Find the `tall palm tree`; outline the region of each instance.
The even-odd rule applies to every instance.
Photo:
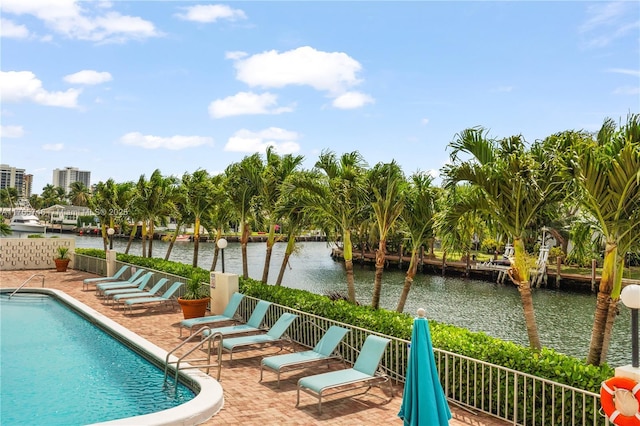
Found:
[[[406,181],[400,166],[393,160],[391,163],[379,163],[368,172],[367,179],[371,196],[370,200],[377,228],[379,241],[376,253],[374,289],[372,300],[372,307],[377,310],[379,306],[383,272],[386,256],[386,243],[388,234],[403,211],[405,200]]]
[[[203,221],[204,225],[210,234],[215,236],[214,244],[214,253],[211,266],[209,271],[214,271],[216,267],[219,253],[219,249],[217,244],[219,239],[223,237],[223,233],[225,230],[234,219],[234,210],[226,192],[225,175],[222,173],[211,177],[214,190],[211,195],[214,199],[214,207],[208,211]]]
[[[192,266],[197,267],[198,263],[200,232],[202,219],[207,213],[207,212],[215,207],[215,200],[211,195],[214,190],[213,184],[210,176],[206,170],[200,169],[191,174],[185,173],[182,178],[182,183],[185,193],[186,209],[194,219],[194,248]]]
[[[99,218],[101,227],[101,233],[104,249],[106,252],[108,243],[107,228],[114,228],[116,218],[114,213],[118,211],[118,192],[117,185],[114,180],[110,178],[105,182],[100,182],[96,185],[93,198],[91,197],[89,206],[98,218]]]
[[[406,193],[405,205],[401,215],[401,220],[410,238],[411,250],[411,259],[406,273],[403,287],[396,310],[397,312],[402,313],[417,270],[419,249],[434,237],[434,217],[436,210],[437,189],[432,186],[432,178],[427,174],[417,172],[413,174],[410,179],[409,186]]]
[[[259,182],[263,167],[262,161],[258,153],[256,153],[228,166],[225,170],[225,185],[227,194],[234,211],[239,224],[242,259],[243,278],[248,278],[247,246],[250,233],[250,227],[249,223],[252,215],[252,210],[254,198],[258,193]]]
[[[71,183],[69,193],[67,197],[69,201],[72,205],[79,206],[88,206],[90,195],[90,191],[83,182],[77,181]]]
[[[336,240],[342,242],[343,256],[345,264],[347,283],[347,297],[350,302],[355,303],[356,299],[353,270],[353,246],[351,236],[352,232],[365,217],[364,213],[370,206],[367,192],[366,179],[366,164],[360,153],[356,151],[343,154],[339,159],[333,151],[323,151],[315,165],[315,175],[310,174],[307,179],[296,184],[308,191],[309,197],[305,204],[313,216],[315,223],[319,224],[331,235],[338,234]]]
[[[592,215],[605,242],[605,254],[598,294],[587,364],[598,365],[606,361],[608,346],[620,296],[625,254],[640,240],[640,114],[630,114],[625,124],[618,128],[612,119],[605,120],[595,139],[588,137],[582,132],[568,132],[563,135],[566,143],[566,147],[572,147],[574,155],[570,164],[570,169],[575,180],[583,192],[582,207]]]
[[[187,203],[188,205],[187,194],[184,186],[182,182],[173,188],[171,193],[169,196],[171,200],[171,210],[170,215],[175,221],[176,228],[170,240],[164,260],[169,260],[171,253],[180,230],[184,224],[189,223],[195,220],[188,210]]]
[[[0,190],[0,201],[4,207],[9,207],[13,209],[17,203],[19,198],[18,190],[14,187],[11,187]]]
[[[457,134],[449,146],[452,150],[451,157],[452,164],[444,167],[445,185],[453,191],[458,183],[468,183],[473,187],[469,195],[450,206],[447,215],[449,221],[455,221],[470,211],[479,211],[491,216],[504,232],[513,239],[515,260],[510,269],[510,277],[518,288],[521,298],[529,342],[533,349],[539,350],[541,346],[536,322],[529,278],[530,274],[531,260],[527,255],[524,246],[523,238],[528,225],[533,222],[545,204],[559,201],[564,195],[564,187],[566,180],[561,176],[560,162],[556,153],[550,149],[543,149],[538,142],[527,151],[523,136],[515,136],[499,140],[488,139],[484,128],[471,128]],[[460,154],[471,155],[470,159],[461,160]]]
[[[260,218],[268,227],[268,232],[266,244],[266,255],[261,282],[267,283],[272,253],[275,242],[275,231],[277,222],[279,217],[276,213],[276,206],[281,195],[282,190],[282,186],[287,177],[301,164],[304,158],[303,156],[294,156],[290,154],[279,156],[274,150],[272,146],[268,146],[266,153],[266,162],[259,181],[259,192]]]

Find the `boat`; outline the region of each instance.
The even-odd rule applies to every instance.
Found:
[[[16,211],[12,217],[9,224],[11,230],[15,232],[43,233],[45,233],[46,229],[46,225],[41,222],[38,217],[31,213],[22,211]]]
[[[191,241],[191,236],[186,234],[180,234],[182,235],[177,235],[175,239],[176,242],[181,241]]]

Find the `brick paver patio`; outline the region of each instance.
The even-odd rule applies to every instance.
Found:
[[[234,354],[233,366],[224,360],[220,382],[224,390],[225,405],[218,414],[204,424],[209,425],[346,425],[403,424],[397,416],[402,399],[402,386],[395,386],[395,397],[389,401],[389,396],[379,388],[374,388],[367,394],[346,399],[346,394],[323,399],[323,413],[318,415],[316,399],[302,393],[300,407],[296,408],[296,382],[299,377],[320,372],[312,370],[300,370],[283,374],[280,389],[276,387],[275,374],[266,371],[263,383],[259,382],[259,364],[262,356],[275,352],[279,348],[267,348],[260,350],[247,351]],[[132,315],[126,315],[103,303],[95,294],[93,287],[88,291],[83,291],[82,280],[95,275],[73,270],[63,273],[58,273],[52,270],[33,271],[0,271],[0,287],[16,287],[35,273],[45,275],[45,287],[59,289],[131,330],[165,350],[171,350],[180,343],[178,325],[183,316],[178,308],[174,311],[141,309]],[[508,423],[483,414],[474,415],[451,404],[453,418],[449,425],[499,426]],[[35,280],[28,286],[40,286],[40,280]],[[210,374],[215,377],[213,369]]]

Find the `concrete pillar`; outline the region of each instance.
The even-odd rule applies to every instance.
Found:
[[[116,250],[107,250],[106,253],[106,276],[109,277],[113,276],[116,272],[116,257],[117,253]]]
[[[210,273],[210,294],[211,298],[210,303],[210,310],[213,315],[217,315],[222,314],[233,294],[234,293],[239,291],[239,277],[237,274],[225,273],[215,271]]]

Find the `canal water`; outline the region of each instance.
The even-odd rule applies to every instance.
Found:
[[[514,285],[499,285],[494,282],[417,273],[404,312],[414,314],[419,307],[425,308],[429,319],[485,333],[494,337],[524,345],[528,343],[519,293]],[[587,356],[596,301],[595,294],[541,289],[535,289],[533,294],[536,317],[542,345],[583,360]],[[320,294],[338,291],[346,294],[346,278],[343,262],[334,261],[330,256],[331,247],[324,242],[300,242],[296,253],[291,258],[283,279],[283,285]],[[631,341],[630,310],[620,303],[620,313],[615,323],[607,362],[614,367],[631,363]],[[383,275],[380,306],[395,311],[404,281],[405,271],[386,270]],[[374,276],[374,270],[362,268],[354,264],[356,295],[361,304],[371,304]],[[266,243],[248,244],[248,257],[249,277],[260,280],[262,276]],[[225,250],[225,272],[242,274],[240,243],[230,243]],[[193,242],[176,242],[169,260],[191,264],[193,257]],[[273,284],[278,275],[285,247],[285,243],[277,243],[274,247],[268,283]],[[213,259],[214,243],[201,243],[198,266],[209,269]],[[102,240],[96,237],[76,236],[76,248],[102,248]],[[164,258],[169,243],[155,240],[153,244],[153,256]],[[135,241],[129,254],[141,256],[141,242]],[[123,253],[127,241],[115,239],[114,249]],[[220,258],[216,270],[221,271]]]

